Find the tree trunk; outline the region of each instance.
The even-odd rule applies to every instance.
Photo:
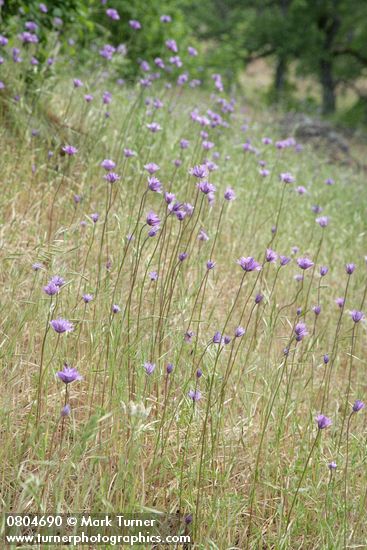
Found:
[[[322,113],[325,115],[331,114],[335,112],[336,107],[335,84],[332,73],[332,64],[330,61],[322,60],[320,64],[320,80],[322,87]]]
[[[277,97],[283,93],[285,87],[286,77],[286,73],[287,65],[285,57],[279,57],[277,61],[274,86],[276,93]]]

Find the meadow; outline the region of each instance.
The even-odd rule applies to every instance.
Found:
[[[165,68],[170,57],[180,55],[180,44],[169,43],[161,63],[147,60],[136,83],[124,83],[108,71],[108,57],[95,52],[97,70],[91,71],[74,65],[67,57],[36,66],[32,40],[20,44],[17,35],[2,41],[1,106],[1,374],[0,508],[5,512],[160,512],[178,514],[198,549],[329,549],[366,547],[367,463],[366,385],[366,215],[367,193],[363,173],[330,162],[327,154],[280,135],[270,111],[252,109],[241,97],[228,95],[218,74],[204,88],[181,68],[176,79]],[[38,77],[31,81],[23,66],[32,66]]]

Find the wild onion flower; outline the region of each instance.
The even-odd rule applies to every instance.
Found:
[[[98,223],[97,222],[99,218],[99,214],[97,213],[92,213],[90,216],[90,217],[94,223]]]
[[[160,21],[163,23],[170,23],[172,20],[171,16],[167,15],[161,15],[160,17]]]
[[[136,154],[137,153],[132,150],[128,148],[124,148],[124,155],[126,158],[130,158],[136,155]]]
[[[189,172],[192,175],[197,178],[202,179],[208,176],[208,170],[207,166],[203,164],[204,165],[197,165],[192,168]]]
[[[104,178],[107,182],[112,184],[113,183],[118,182],[116,181],[120,180],[120,176],[117,173],[113,172],[108,172],[104,177]]]
[[[151,191],[159,193],[161,193],[163,190],[161,182],[155,177],[154,176],[149,178],[148,179],[148,187]]]
[[[336,469],[337,468],[337,464],[333,461],[329,463],[328,466],[329,470],[331,470],[331,471]]]
[[[285,173],[281,173],[280,176],[281,181],[285,183],[294,183],[295,181],[295,177],[291,174],[287,172]]]
[[[321,266],[320,269],[320,276],[323,277],[328,273],[328,267],[326,266]]]
[[[321,312],[321,306],[319,305],[315,306],[313,306],[312,309],[316,316],[318,316]]]
[[[216,332],[215,333],[213,337],[213,342],[214,344],[218,344],[221,343],[222,336],[220,332],[218,331]]]
[[[301,323],[297,323],[294,330],[295,334],[295,338],[297,342],[300,342],[304,337],[308,335],[308,333],[306,325],[304,323],[300,322]]]
[[[224,345],[228,345],[231,341],[231,339],[227,334],[225,337],[224,335],[223,341]]]
[[[224,199],[228,201],[232,201],[235,200],[236,196],[234,191],[231,187],[227,187],[227,188],[224,194]]]
[[[120,312],[121,310],[121,309],[117,304],[113,304],[112,307],[112,312],[115,314]]]
[[[356,400],[353,405],[352,408],[352,412],[356,413],[365,408],[365,404],[364,402],[360,400]]]
[[[190,46],[188,48],[188,53],[189,55],[194,57],[197,56],[197,51],[194,47]]]
[[[60,289],[59,286],[58,286],[50,281],[47,285],[43,287],[44,292],[49,296],[57,295]]]
[[[147,214],[146,218],[146,222],[149,226],[154,227],[159,225],[161,221],[159,217],[152,211],[151,211]]]
[[[61,417],[65,417],[69,416],[71,412],[71,408],[69,404],[66,404],[61,410],[61,414],[60,412]]]
[[[326,216],[322,216],[315,219],[316,223],[317,223],[321,226],[320,227],[324,228],[328,225],[329,221],[329,218]]]
[[[354,272],[356,267],[354,263],[349,263],[345,265],[345,269],[347,274],[350,275]]]
[[[280,255],[280,266],[284,266],[288,264],[290,261],[291,263],[291,258],[290,258],[286,256]]]
[[[56,275],[52,277],[50,281],[52,283],[59,287],[62,287],[65,283],[65,279],[63,277]]]
[[[93,299],[93,295],[89,294],[83,294],[82,298],[85,304],[86,304],[92,301]]]
[[[152,227],[148,232],[148,237],[152,238],[155,237],[160,230],[160,227],[158,226],[154,226],[156,227]]]
[[[181,139],[180,141],[180,145],[181,149],[187,149],[189,146],[189,141],[186,139]]]
[[[209,240],[209,236],[207,234],[204,230],[205,229],[200,229],[198,236],[198,239],[201,241],[207,241]]]
[[[299,258],[298,257],[297,262],[298,265],[301,269],[306,270],[312,267],[314,264],[310,259],[306,258]]]
[[[71,145],[66,145],[62,147],[62,151],[66,154],[70,156],[71,156],[75,155],[78,151],[78,149]]]
[[[236,261],[241,266],[244,271],[248,272],[257,271],[261,270],[261,265],[252,257],[242,257]]]
[[[264,296],[261,294],[257,294],[255,297],[255,304],[257,304],[261,303],[262,299],[263,301]]]
[[[339,308],[342,308],[343,307],[345,302],[344,298],[340,297],[335,299],[335,303],[337,304]]]
[[[356,323],[360,322],[363,319],[364,315],[362,311],[354,310],[353,309],[350,313],[353,321]]]
[[[147,374],[150,375],[153,373],[156,367],[155,363],[147,362],[145,363],[144,364],[144,368]]]
[[[160,170],[160,167],[155,163],[152,162],[144,165],[145,170],[147,170],[150,175],[152,175],[159,170]]]
[[[324,415],[320,414],[316,417],[317,424],[319,429],[321,430],[326,428],[332,425],[332,420]]]
[[[323,209],[321,206],[317,205],[313,205],[311,208],[314,213],[317,214],[321,213]]]
[[[335,183],[333,179],[332,178],[328,178],[325,180],[325,184],[328,185],[333,185]]]
[[[196,375],[197,378],[201,378],[203,374],[202,369],[199,368],[198,370],[197,368]]]
[[[273,263],[277,260],[278,256],[276,252],[269,248],[266,250],[265,259],[266,261],[272,263]]]
[[[39,6],[39,8],[42,13],[46,13],[48,12],[48,8],[47,7],[44,3],[40,3]]]
[[[167,374],[171,374],[174,368],[174,365],[172,363],[168,363],[166,367],[166,370]]]
[[[182,253],[180,253],[178,257],[179,261],[182,262],[188,257],[188,254],[184,252]]]
[[[43,265],[41,263],[37,262],[33,264],[32,263],[32,267],[33,271],[38,271],[42,269],[43,269]]]
[[[64,382],[66,384],[73,383],[71,382],[82,380],[82,377],[76,368],[71,367],[65,363],[62,371],[58,371],[57,374],[58,378]]]
[[[150,123],[149,122],[146,126],[152,133],[156,133],[161,130],[162,130],[162,128],[158,123],[154,122]]]
[[[176,41],[174,39],[170,39],[165,42],[167,48],[174,53],[178,53],[178,49]]]
[[[302,308],[300,307],[298,307],[296,311],[296,313],[298,317],[302,315]]]
[[[116,166],[116,164],[113,160],[109,159],[104,159],[101,163],[101,167],[108,171],[109,171],[113,170]]]
[[[212,270],[215,266],[215,262],[211,261],[213,260],[208,260],[206,264],[208,270]]]
[[[325,365],[329,363],[329,355],[327,354],[326,353],[323,357],[323,361]]]
[[[140,30],[141,28],[141,23],[139,21],[135,20],[130,20],[129,23],[130,27],[134,30]]]
[[[238,326],[235,330],[235,337],[237,338],[241,337],[245,334],[246,330],[241,326]]]
[[[120,20],[120,18],[119,14],[117,10],[112,8],[110,8],[106,10],[106,15],[113,20],[116,21]]]
[[[51,320],[50,323],[51,327],[55,330],[56,333],[61,334],[67,332],[71,332],[74,330],[74,326],[71,322],[67,320],[62,318],[59,318],[55,320]]]
[[[202,181],[198,183],[197,186],[200,190],[203,193],[207,195],[207,194],[212,193],[216,191],[216,187],[212,184],[206,181]]]
[[[200,400],[201,398],[201,393],[199,389],[194,390],[190,389],[192,390],[189,390],[188,395],[193,401],[194,402],[196,402]]]
[[[184,336],[184,340],[188,343],[191,343],[193,339],[194,335],[194,332],[189,330],[189,331],[186,332]]]

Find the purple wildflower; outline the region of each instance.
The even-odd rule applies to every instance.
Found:
[[[71,382],[82,380],[82,377],[76,368],[69,367],[66,363],[65,363],[62,371],[58,371],[57,374],[58,378],[61,380],[66,384],[73,383]]]
[[[199,401],[201,398],[201,393],[199,389],[194,390],[190,389],[192,390],[189,390],[188,395],[190,398],[191,399],[195,402]]]
[[[241,337],[245,334],[246,330],[242,327],[240,326],[235,329],[235,337],[237,338]]]
[[[329,221],[329,218],[326,216],[322,216],[315,219],[316,223],[317,223],[321,226],[320,227],[324,228],[328,225]]]
[[[319,414],[316,418],[317,423],[320,430],[324,429],[330,426],[331,426],[332,422],[330,418],[326,417],[325,415]]]
[[[360,400],[356,400],[353,405],[352,410],[355,414],[356,413],[365,408],[365,404],[364,402]]]
[[[52,296],[58,294],[60,287],[53,283],[54,282],[49,282],[48,285],[43,287],[44,292],[49,296]]]
[[[59,319],[51,320],[50,323],[51,327],[59,334],[61,334],[67,332],[71,332],[74,330],[74,326],[71,322],[67,320],[62,318],[57,318]]]
[[[112,312],[115,314],[120,312],[121,310],[121,309],[117,304],[113,304],[112,307]]]
[[[355,271],[355,267],[356,268],[354,263],[349,263],[345,265],[345,269],[347,274],[350,275]]]
[[[212,270],[215,266],[215,262],[211,261],[213,260],[208,260],[206,265],[208,270]]]
[[[298,257],[297,262],[298,265],[301,269],[306,270],[312,267],[314,264],[310,259],[306,258],[299,258]]]
[[[277,260],[278,256],[276,252],[269,248],[266,250],[265,259],[268,262],[274,263]]]
[[[167,374],[171,374],[174,368],[174,365],[172,363],[168,363],[166,367],[166,370]]]
[[[147,170],[150,175],[152,175],[160,169],[160,168],[157,164],[153,163],[149,163],[145,165],[144,166],[145,170]]]
[[[362,311],[354,310],[353,309],[350,313],[352,320],[356,323],[360,322],[364,317],[364,315]]]
[[[320,269],[320,275],[321,277],[325,276],[328,272],[328,267],[326,266],[321,266]]]
[[[113,160],[109,159],[104,159],[101,163],[101,165],[100,166],[106,170],[109,171],[113,170],[116,166],[116,164]]]
[[[117,173],[113,172],[107,172],[109,173],[105,175],[104,178],[107,182],[112,184],[113,183],[118,182],[116,181],[120,180],[120,176]]]
[[[230,201],[235,200],[236,196],[234,191],[231,187],[227,187],[227,188],[224,194],[224,198],[225,200]]]
[[[144,368],[147,374],[150,375],[153,373],[156,367],[155,363],[147,362],[145,363],[144,364]]]
[[[308,334],[307,328],[305,324],[300,322],[301,323],[297,323],[294,330],[295,334],[296,341],[299,342]]]
[[[92,301],[93,299],[93,295],[89,294],[83,294],[82,298],[85,304],[86,304]]]
[[[242,268],[245,272],[257,271],[261,270],[261,265],[252,257],[241,257],[241,258],[237,260],[237,262]]]
[[[119,14],[116,9],[110,8],[106,10],[106,15],[113,20],[116,21],[120,20],[120,18]]]
[[[139,21],[135,20],[130,20],[129,23],[130,27],[134,30],[140,30],[141,28],[141,23]]]
[[[71,145],[66,145],[62,147],[62,151],[68,155],[71,156],[75,155],[78,151],[78,149]]]
[[[280,176],[281,181],[285,183],[294,183],[295,181],[295,177],[291,174],[287,172],[285,173],[281,173]]]
[[[153,211],[151,211],[147,214],[146,218],[146,222],[149,226],[154,227],[158,226],[159,225],[161,220],[160,219]]]

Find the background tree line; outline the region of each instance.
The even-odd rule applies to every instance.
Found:
[[[105,3],[98,0],[53,0],[49,3],[49,20],[56,15],[64,20],[64,32],[70,31],[81,46],[87,47],[94,41],[108,40],[112,45],[126,44],[129,51],[123,70],[129,76],[139,70],[139,62],[143,59],[151,60],[162,54],[162,26],[159,22],[159,15],[168,13],[172,18],[172,23],[166,27],[167,38],[173,38],[183,46],[199,45],[200,55],[195,70],[201,72],[220,72],[227,82],[235,83],[245,66],[257,59],[267,58],[273,68],[272,100],[279,101],[290,92],[290,68],[299,77],[310,76],[321,86],[321,111],[327,115],[335,112],[339,92],[349,88],[354,90],[361,115],[367,117],[367,92],[363,90],[367,69],[367,2],[363,0],[199,0],[109,0]],[[21,11],[25,17],[39,18],[39,2],[32,0],[25,2],[14,0],[6,0],[1,9],[1,28],[4,33],[10,20]],[[124,23],[132,18],[142,22],[142,31],[130,41],[132,30]],[[121,21],[114,21],[103,15],[107,7],[118,9]],[[191,68],[185,64],[185,70]]]

